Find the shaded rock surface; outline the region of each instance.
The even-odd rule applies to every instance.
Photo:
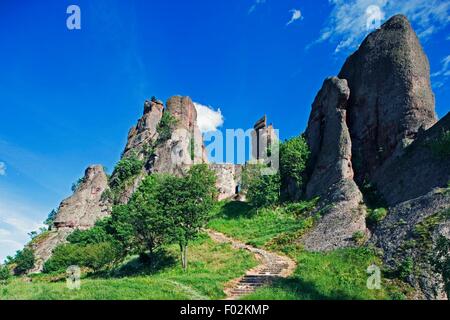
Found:
[[[93,227],[96,221],[110,214],[110,207],[101,200],[101,195],[108,187],[108,180],[102,165],[94,165],[87,168],[82,182],[72,196],[62,201],[58,209],[58,212],[54,222],[54,226],[48,235],[47,235],[39,242],[32,244],[36,260],[35,267],[31,272],[38,272],[42,270],[45,261],[49,259],[54,248],[59,244],[63,243],[69,234],[78,229],[84,230]]]
[[[361,183],[366,179],[370,179],[375,172],[383,163],[387,159],[415,139],[419,130],[431,127],[437,120],[434,108],[434,96],[431,89],[429,62],[412,27],[405,16],[398,15],[393,17],[383,24],[380,29],[370,34],[362,43],[357,51],[348,58],[338,76],[339,78],[347,80],[350,91],[350,97],[348,105],[348,124],[352,140],[353,160],[357,182]]]
[[[307,197],[319,196],[324,200],[319,203],[317,210],[323,215],[316,227],[302,238],[302,242],[307,250],[327,250],[354,245],[352,237],[355,232],[366,233],[365,218],[365,208],[361,204],[363,200],[363,196],[353,179],[353,173],[351,161],[351,141],[349,131],[346,122],[346,110],[350,91],[345,80],[334,77],[326,79],[313,104],[312,110],[305,136],[311,151],[311,158],[309,171],[311,172],[306,189]]]
[[[433,149],[433,145],[438,142],[444,132],[450,131],[450,112],[430,129],[420,133],[415,141],[401,152],[398,157],[394,157],[387,160],[379,170],[375,174],[372,181],[374,182],[378,190],[389,205],[394,205],[400,202],[415,198],[425,194],[434,188],[446,186],[450,179],[450,159],[446,156]]]
[[[365,230],[365,204],[358,186],[374,185],[388,207],[388,217],[374,228],[372,243],[383,249],[385,263],[393,268],[410,256],[414,260],[417,272],[409,276],[408,282],[415,287],[424,299],[445,299],[442,277],[432,270],[429,258],[433,253],[434,242],[439,234],[448,238],[450,216],[444,214],[432,229],[426,246],[412,244],[417,243],[416,226],[428,222],[429,218],[450,207],[447,185],[450,179],[450,160],[447,154],[436,154],[432,147],[444,133],[450,130],[450,114],[437,122],[430,82],[429,64],[416,35],[405,17],[400,15],[391,18],[378,30],[370,34],[363,42],[357,51],[348,58],[337,78],[326,79],[314,102],[306,133],[306,137],[311,150],[311,161],[308,168],[309,178],[305,192],[308,197],[320,196],[319,209],[323,216],[314,229],[300,240],[308,250],[325,250],[351,245],[352,241],[348,236],[353,232]],[[365,231],[366,237],[371,234]]]
[[[443,286],[442,276],[434,272],[429,260],[433,255],[433,250],[437,238],[440,234],[450,240],[450,190],[437,188],[422,196],[401,203],[389,209],[389,214],[375,229],[371,242],[383,250],[385,264],[393,269],[397,269],[410,258],[413,264],[413,269],[407,281],[423,294],[421,298],[430,299],[447,299]],[[430,228],[429,233],[420,235],[417,229],[422,224],[427,224]],[[428,219],[432,218],[434,222]]]

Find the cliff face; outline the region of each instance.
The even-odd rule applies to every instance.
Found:
[[[380,29],[370,34],[362,43],[358,50],[348,58],[338,76],[339,78],[347,80],[350,91],[350,96],[348,104],[348,117],[347,121],[352,139],[352,152],[357,182],[362,184],[365,179],[370,179],[379,167],[388,159],[415,139],[419,130],[425,130],[431,127],[437,120],[434,108],[434,96],[431,89],[429,63],[416,35],[406,17],[398,15],[388,20]]]
[[[68,235],[77,229],[85,230],[93,227],[96,221],[105,217],[110,214],[110,208],[108,204],[101,200],[102,193],[108,188],[108,180],[102,165],[93,165],[86,169],[82,182],[72,196],[62,201],[58,209],[58,213],[55,219],[53,228],[41,241],[32,244],[36,259],[35,267],[31,272],[37,272],[41,271],[46,260],[50,258],[53,249],[58,245],[65,242]]]
[[[416,288],[422,298],[433,299],[445,298],[442,276],[434,272],[430,264],[429,255],[433,253],[437,237],[442,236],[450,240],[450,202],[447,184],[450,179],[450,159],[433,151],[433,144],[437,143],[444,132],[450,131],[450,114],[437,122],[434,107],[434,98],[430,84],[429,63],[413,30],[406,17],[398,15],[391,18],[378,30],[369,35],[354,54],[348,58],[338,76],[325,81],[314,102],[305,135],[311,150],[311,159],[308,170],[309,178],[305,192],[308,197],[321,196],[318,210],[328,209],[312,231],[301,239],[306,248],[312,250],[328,250],[355,244],[352,239],[352,232],[361,231],[369,239],[371,234],[365,225],[366,204],[364,200],[370,194],[363,196],[359,188],[368,185],[375,187],[388,207],[388,216],[371,229],[374,235],[369,241],[384,250],[384,261],[392,268],[399,268],[409,256],[417,260],[417,265],[407,281]],[[417,236],[416,229],[432,220],[426,244],[410,245],[424,239]]]

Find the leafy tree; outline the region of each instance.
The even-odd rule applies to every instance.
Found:
[[[29,248],[24,248],[23,250],[19,251],[17,251],[16,255],[14,258],[15,268],[15,272],[18,274],[23,274],[34,267],[35,259],[34,252]]]
[[[114,229],[114,235],[118,241],[122,243],[124,248],[127,248],[128,251],[142,254],[148,251],[150,258],[152,257],[156,250],[168,241],[169,230],[172,226],[172,220],[161,208],[158,204],[159,184],[160,177],[156,175],[150,175],[144,180],[127,205],[122,205],[114,207],[112,215],[112,225]]]
[[[80,178],[74,183],[73,183],[71,188],[72,192],[76,192],[82,183],[84,183],[85,179],[83,176],[82,178]]]
[[[7,283],[11,277],[11,273],[9,267],[6,265],[0,265],[0,284],[5,283]]]
[[[250,205],[255,208],[260,208],[278,204],[280,199],[280,176],[278,173],[270,175],[265,175],[260,172],[265,166],[261,164],[247,164],[243,171],[242,182],[243,189],[246,190],[246,196]]]
[[[57,215],[57,210],[53,209],[48,215],[47,219],[44,222],[44,224],[48,226],[50,228],[52,227],[54,222]]]
[[[162,205],[162,210],[168,214],[172,220],[172,226],[171,231],[172,239],[179,244],[183,269],[187,271],[188,261],[188,244],[197,237],[200,231],[206,224],[209,212],[213,206],[217,192],[215,187],[216,175],[204,164],[192,166],[186,176],[181,178],[170,176],[165,177],[162,181],[158,196],[158,202]]]
[[[284,200],[297,200],[299,196],[298,191],[303,189],[305,182],[305,170],[310,153],[309,148],[305,139],[302,135],[288,140],[280,144],[280,167],[281,189]]]

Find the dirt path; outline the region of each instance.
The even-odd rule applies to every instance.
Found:
[[[219,243],[230,243],[235,249],[244,249],[254,253],[260,264],[256,267],[246,272],[245,275],[237,279],[230,281],[226,286],[225,292],[227,296],[226,300],[235,300],[245,295],[252,293],[257,289],[263,286],[270,284],[273,280],[281,277],[285,278],[292,274],[296,267],[296,263],[290,258],[271,252],[248,245],[216,231],[211,230],[207,230],[207,232],[212,239]]]

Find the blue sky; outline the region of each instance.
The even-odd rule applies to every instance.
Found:
[[[170,95],[189,95],[198,103],[220,111],[224,118],[223,128],[248,128],[265,113],[280,131],[281,138],[287,138],[304,132],[313,99],[326,77],[336,75],[348,55],[353,52],[366,34],[367,8],[375,5],[382,21],[397,13],[404,13],[409,17],[420,38],[430,61],[437,113],[442,116],[449,111],[450,41],[450,0],[350,0],[313,1],[303,0],[121,0],[79,0],[31,1],[1,0],[0,8],[0,260],[21,247],[28,239],[27,232],[39,227],[49,211],[70,194],[71,183],[81,176],[88,164],[101,163],[111,169],[119,158],[129,129],[141,115],[144,101],[154,95],[165,101]],[[67,8],[72,3],[81,8],[81,30],[68,30],[66,26]]]

